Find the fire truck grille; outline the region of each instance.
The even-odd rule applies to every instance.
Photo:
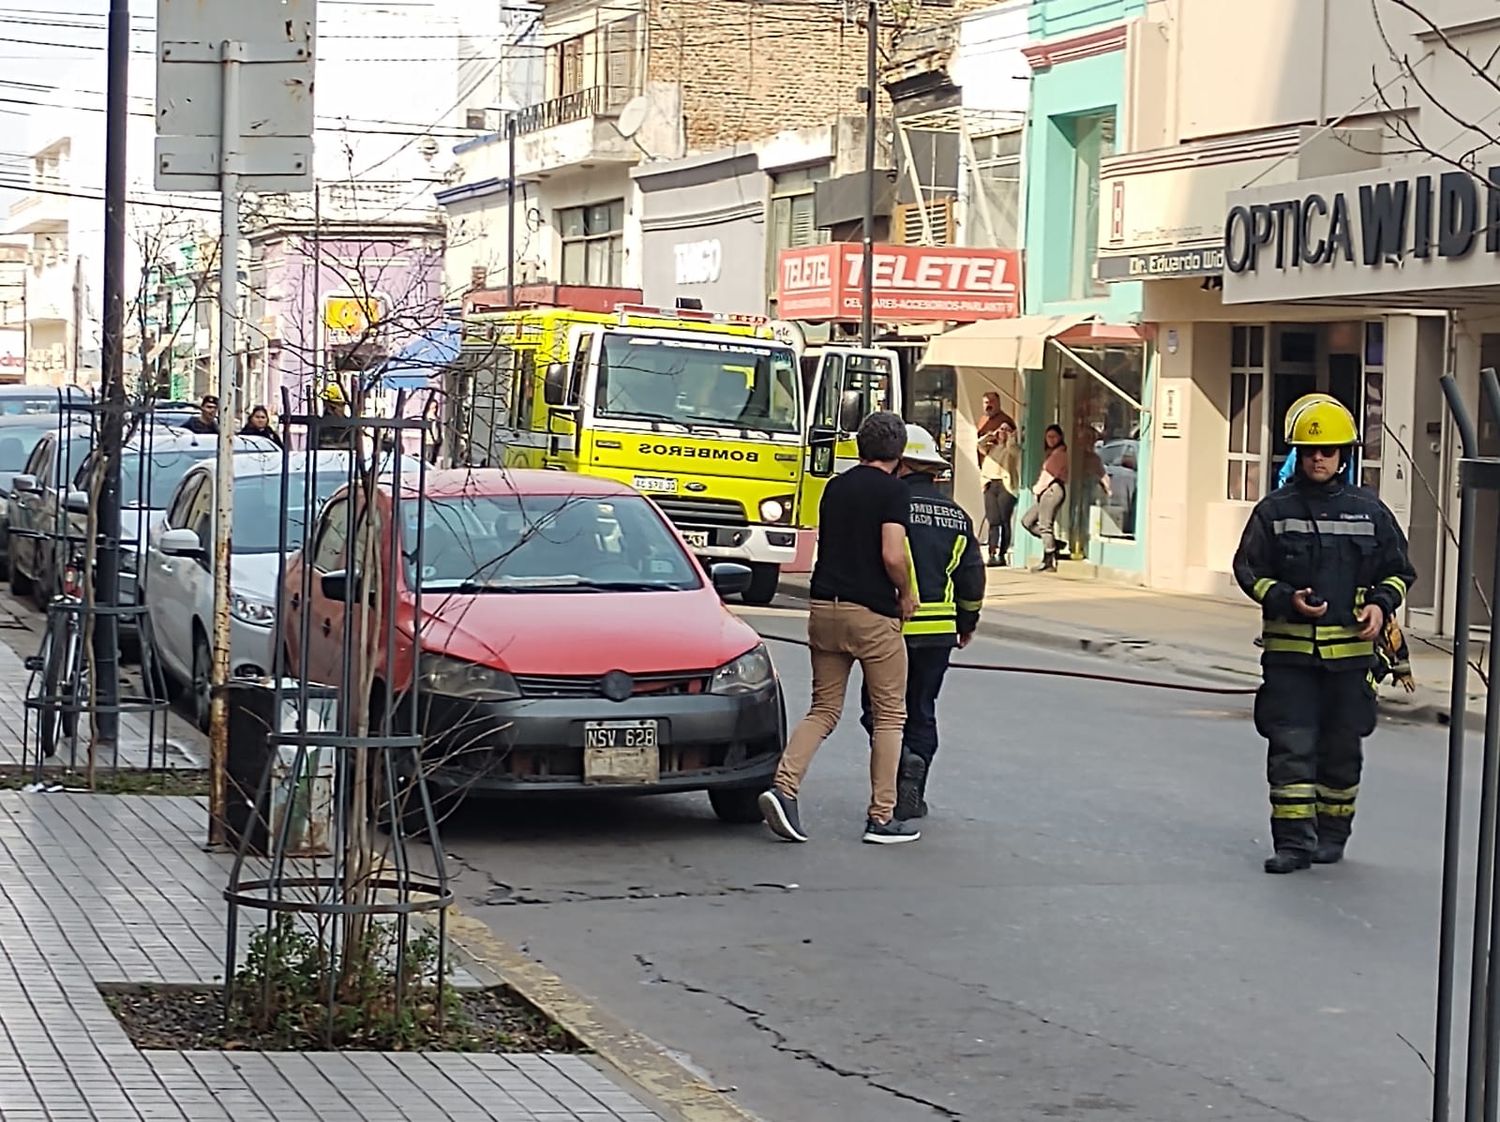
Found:
[[[748,525],[745,509],[740,503],[727,500],[674,497],[653,497],[659,508],[679,528],[723,527],[742,527]]]

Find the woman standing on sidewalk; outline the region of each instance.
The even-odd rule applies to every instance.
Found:
[[[1043,547],[1043,559],[1035,571],[1056,572],[1058,547],[1054,531],[1056,515],[1065,502],[1069,468],[1068,450],[1061,426],[1053,424],[1046,427],[1044,435],[1045,458],[1038,478],[1032,489],[1036,501],[1023,517],[1022,526],[1031,534],[1041,540]]]
[[[982,436],[980,440],[985,519],[987,526],[987,559],[990,566],[1003,564],[1010,550],[1012,538],[1012,521],[1018,498],[1021,468],[1019,443],[1016,438],[1014,423],[1006,417],[990,432]]]

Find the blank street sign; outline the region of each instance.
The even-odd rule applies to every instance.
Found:
[[[313,183],[314,75],[316,0],[157,0],[156,131],[155,187],[160,190],[208,193],[219,189],[223,69],[221,45],[225,40],[242,44],[240,72],[242,114],[234,144],[242,157],[240,186],[249,191],[283,192],[311,190]]]

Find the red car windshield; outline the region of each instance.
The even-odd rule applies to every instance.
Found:
[[[702,583],[691,560],[646,499],[638,496],[466,496],[427,499],[423,505],[421,587],[424,592],[655,591],[699,588]],[[415,583],[416,503],[407,508],[403,547],[408,560],[408,580]]]

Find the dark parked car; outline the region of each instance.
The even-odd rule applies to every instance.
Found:
[[[58,430],[58,415],[38,413],[17,415],[0,415],[0,578],[9,574],[9,549],[10,505],[13,478],[25,468],[33,451],[44,435]]]

